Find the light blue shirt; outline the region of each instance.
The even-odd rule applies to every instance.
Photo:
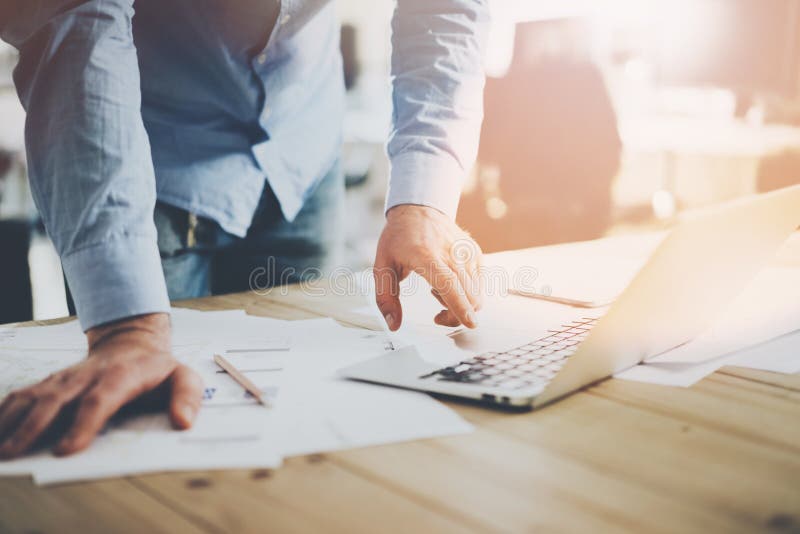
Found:
[[[129,316],[170,310],[156,240],[153,211],[157,199],[214,220],[233,235],[245,236],[266,180],[275,193],[285,217],[292,221],[315,183],[328,171],[340,151],[344,101],[338,24],[333,3],[323,0],[135,0],[91,0],[87,1],[25,0],[0,23],[0,37],[18,48],[21,56],[13,77],[27,114],[26,142],[32,193],[60,257],[84,329]],[[393,130],[387,146],[392,165],[387,205],[426,204],[454,217],[463,179],[474,162],[482,113],[482,50],[488,23],[486,0],[398,0],[392,24]]]

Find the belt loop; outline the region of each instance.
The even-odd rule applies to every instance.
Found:
[[[191,248],[196,246],[196,238],[195,231],[198,223],[198,219],[196,214],[192,213],[188,213],[187,241],[186,248]]]

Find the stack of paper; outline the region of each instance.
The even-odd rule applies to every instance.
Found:
[[[32,475],[37,483],[43,484],[172,470],[276,467],[287,456],[469,432],[472,427],[448,408],[426,395],[347,381],[334,376],[338,368],[384,352],[387,342],[385,334],[343,327],[331,319],[285,321],[249,316],[240,310],[207,312],[173,309],[173,351],[178,359],[195,369],[205,381],[204,403],[193,428],[180,433],[171,429],[166,414],[143,415],[111,424],[87,451],[65,458],[57,458],[45,450],[18,460],[0,462],[0,475]],[[56,326],[0,329],[0,398],[10,391],[35,382],[85,357],[86,341],[75,321]],[[271,410],[259,405],[212,362],[213,353],[222,353],[273,399]]]
[[[618,374],[618,378],[675,386],[688,387],[724,366],[731,365],[789,373],[800,372],[800,350],[792,350],[791,343],[798,340],[798,334],[788,335],[800,329],[800,268],[771,267],[764,270],[754,279],[710,329],[692,341],[654,358],[638,366]]]

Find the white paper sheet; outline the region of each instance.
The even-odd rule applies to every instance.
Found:
[[[293,349],[293,355],[285,373],[280,400],[276,405],[274,413],[278,430],[274,432],[280,451],[287,456],[471,432],[472,427],[454,412],[426,394],[345,380],[338,377],[335,372],[340,368],[384,352],[385,339],[382,333],[344,328],[335,324],[329,326],[321,338],[330,341],[324,349],[313,348],[320,341],[310,340],[302,346]]]
[[[264,431],[265,409],[259,406],[231,408],[210,408],[201,410],[192,429],[179,432],[172,430],[165,414],[139,416],[97,438],[90,448],[78,454],[35,464],[33,471],[34,481],[38,484],[49,484],[156,472],[248,468],[274,468],[280,466],[282,459],[274,444]]]
[[[85,352],[87,348],[86,337],[75,319],[67,322],[54,325],[8,329],[5,335],[0,335],[0,350],[11,348],[22,350],[38,350],[45,349],[51,352],[62,351],[80,351]]]
[[[792,353],[792,343],[798,348],[800,339],[785,334],[800,329],[800,269],[777,267],[770,267],[761,272],[711,328],[694,340],[655,358],[646,363],[616,374],[617,378],[681,387],[688,387],[727,364],[779,372],[800,372],[800,366],[795,367],[797,348]]]
[[[654,359],[660,363],[702,363],[746,347],[752,346],[800,329],[800,269],[777,267],[771,267],[764,270],[757,276],[718,319],[710,329],[690,342]]]
[[[79,350],[63,351],[48,349],[14,349],[0,348],[0,399],[4,398],[10,391],[31,385],[44,379],[51,373],[82,361],[84,357],[84,352]]]
[[[294,343],[286,358],[284,370],[279,376],[281,394],[270,413],[269,432],[281,453],[289,456],[470,432],[473,428],[454,412],[426,394],[345,380],[338,377],[336,371],[340,368],[383,353],[386,349],[386,335],[382,332],[343,327],[331,319],[290,322],[285,326]],[[248,373],[248,377],[256,381],[259,373]],[[298,335],[313,330],[314,335]]]
[[[472,431],[473,427],[447,407],[425,394],[332,378],[326,380],[301,382],[302,386],[287,388],[287,393],[274,411],[276,444],[283,455],[289,456],[465,433]]]
[[[720,358],[696,364],[676,363],[660,363],[656,361],[639,365],[614,375],[614,378],[677,387],[689,387],[711,374],[726,364],[723,358]]]
[[[766,342],[734,353],[725,364],[787,374],[800,373],[800,330]]]
[[[205,312],[173,309],[173,351],[178,359],[195,369],[205,381],[205,399],[194,428],[180,433],[170,429],[166,415],[143,415],[109,427],[84,453],[60,459],[47,452],[0,463],[0,476],[32,474],[37,483],[48,484],[172,470],[277,467],[283,456],[301,454],[469,432],[473,428],[452,411],[427,395],[337,379],[334,370],[385,351],[387,338],[382,333],[343,327],[331,319],[284,321],[247,316],[242,311]],[[83,336],[76,321],[53,328],[6,329],[0,337],[0,383],[0,394],[37,381],[85,357],[85,348],[75,341]],[[222,351],[274,400],[274,407],[269,410],[257,404],[241,387],[213,363],[212,354]]]
[[[788,374],[800,373],[800,332],[796,332],[753,346],[698,363],[662,362],[657,361],[640,365],[617,374],[614,378],[678,387],[689,387],[721,368],[727,366],[734,366]]]

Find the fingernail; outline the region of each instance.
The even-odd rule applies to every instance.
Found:
[[[467,315],[467,319],[470,324],[471,324],[473,328],[477,326],[478,322],[477,321],[477,317],[474,311],[468,311]]]
[[[392,313],[386,313],[384,317],[387,324],[391,329],[394,325],[394,317]]]

